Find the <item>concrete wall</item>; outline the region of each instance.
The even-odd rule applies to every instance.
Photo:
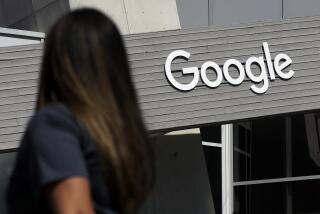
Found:
[[[180,28],[179,19],[175,0],[93,0],[2,0],[0,3],[0,26],[18,29],[46,32],[55,20],[64,13],[70,10],[70,8],[75,9],[83,7],[92,7],[98,9],[107,14],[116,22],[123,34],[147,32],[163,30],[168,30]]]
[[[120,29],[123,34],[140,33],[145,32],[160,31],[167,30],[176,29],[180,28],[180,24],[175,0],[111,0],[107,1],[101,0],[69,0],[70,4],[70,8],[73,9],[84,7],[92,7],[100,10],[107,14],[116,22]]]

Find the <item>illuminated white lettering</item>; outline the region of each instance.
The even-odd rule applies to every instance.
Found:
[[[192,81],[188,83],[180,83],[173,75],[171,66],[173,61],[178,58],[183,58],[188,61],[191,55],[191,54],[183,50],[177,50],[170,53],[165,62],[165,73],[168,80],[172,86],[182,91],[190,91],[196,87],[200,78],[204,84],[211,88],[216,88],[221,84],[224,78],[230,85],[240,85],[244,80],[246,75],[253,83],[262,84],[259,86],[255,84],[251,85],[250,89],[257,94],[263,94],[269,89],[269,77],[272,82],[276,78],[275,73],[281,78],[287,80],[293,77],[294,72],[291,68],[288,72],[283,71],[292,64],[292,59],[287,54],[281,53],[275,56],[274,62],[272,62],[271,54],[270,52],[268,42],[263,42],[263,48],[264,56],[254,57],[255,56],[249,57],[243,66],[241,62],[235,59],[230,59],[226,60],[222,67],[212,61],[208,61],[203,63],[200,70],[196,67],[192,67],[182,68],[182,75],[189,74],[193,75]],[[209,80],[207,73],[210,67],[216,74],[216,80]],[[257,74],[252,72],[252,66],[253,64],[257,65],[261,73]],[[239,72],[238,76],[231,75],[230,67],[234,67]]]

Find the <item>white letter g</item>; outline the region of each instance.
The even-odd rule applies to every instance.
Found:
[[[185,74],[193,74],[194,76],[193,80],[190,83],[186,84],[179,83],[174,77],[172,74],[171,67],[171,65],[174,59],[178,57],[182,57],[187,59],[188,60],[190,56],[190,53],[187,52],[182,50],[177,50],[170,53],[166,60],[165,67],[165,73],[167,78],[172,85],[176,88],[183,91],[189,91],[196,87],[197,83],[198,85],[199,77],[199,71],[197,67],[194,67],[182,68],[182,73]]]

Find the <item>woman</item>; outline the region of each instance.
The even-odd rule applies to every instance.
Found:
[[[127,57],[121,37],[116,27],[111,20],[101,13],[91,9],[82,9],[70,13],[62,17],[52,28],[46,40],[39,87],[36,112],[30,121],[25,132],[18,155],[14,171],[11,178],[7,193],[8,213],[121,213],[125,214],[136,213],[152,187],[153,181],[153,158],[146,131],[137,104],[136,95],[131,81]]]

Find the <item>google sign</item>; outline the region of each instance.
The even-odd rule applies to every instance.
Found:
[[[182,68],[182,74],[193,74],[193,80],[189,83],[181,83],[176,80],[172,73],[171,66],[174,60],[181,57],[187,60],[192,56],[187,51],[181,50],[177,50],[170,53],[166,60],[165,67],[165,73],[168,80],[172,85],[174,87],[182,91],[189,91],[195,88],[199,81],[200,77],[204,84],[211,88],[215,88],[219,86],[223,80],[223,77],[230,85],[240,85],[244,80],[246,75],[253,83],[263,83],[259,86],[254,84],[250,87],[253,92],[260,94],[265,93],[269,87],[269,76],[271,80],[275,80],[275,73],[281,78],[286,80],[292,78],[294,74],[293,69],[286,72],[283,70],[292,64],[292,59],[287,54],[281,53],[275,56],[274,60],[271,59],[271,56],[268,43],[264,41],[263,48],[264,56],[255,57],[253,56],[247,59],[244,67],[241,62],[235,59],[228,59],[223,65],[222,70],[219,65],[213,61],[208,61],[202,64],[200,71],[199,71],[198,67],[192,67]],[[239,74],[236,79],[229,74],[229,67],[234,67],[238,70]],[[207,72],[210,67],[216,74],[215,80],[210,80],[207,76]],[[252,67],[254,64],[258,66],[261,71],[259,75],[253,74]]]

